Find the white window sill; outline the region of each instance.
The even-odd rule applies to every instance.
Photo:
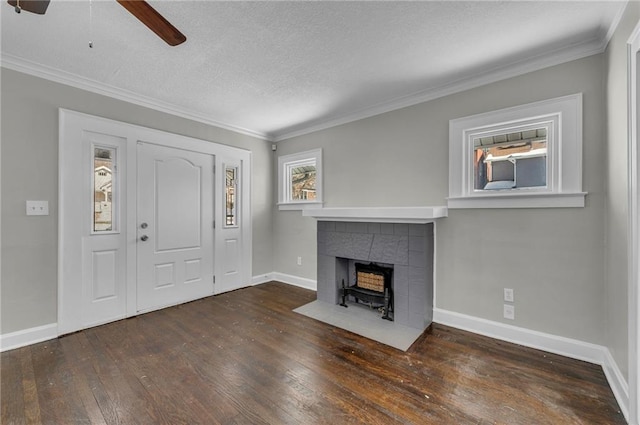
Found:
[[[322,208],[323,202],[319,201],[317,202],[311,201],[313,202],[301,202],[277,203],[279,210],[302,210]]]
[[[585,198],[588,192],[574,192],[570,193],[550,193],[502,194],[479,195],[467,197],[462,197],[448,198],[447,203],[449,209],[482,208],[580,208],[585,207]]]

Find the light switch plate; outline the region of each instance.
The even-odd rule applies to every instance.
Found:
[[[504,288],[504,301],[509,302],[514,302],[514,290],[510,288]]]
[[[49,215],[49,210],[48,201],[36,201],[26,200],[26,215]]]

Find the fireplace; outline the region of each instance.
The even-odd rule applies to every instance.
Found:
[[[447,216],[448,210],[443,206],[425,207],[352,207],[304,209],[302,215],[317,218],[317,299],[294,310],[299,313],[382,343],[406,351],[430,325],[433,320],[435,244],[436,221]],[[356,264],[383,266],[393,270],[389,276],[390,285],[388,311],[394,321],[380,320],[379,315],[371,313],[368,308],[358,308],[351,290],[356,283]],[[363,301],[376,305],[381,301],[378,294],[374,301]],[[349,289],[343,301],[343,287]],[[349,308],[345,308],[339,304],[347,304]],[[384,310],[384,297],[381,305]],[[379,289],[379,277],[376,284]]]
[[[388,316],[393,319],[394,324],[424,331],[432,323],[433,311],[434,223],[401,223],[318,221],[317,243],[318,247],[317,300],[337,306],[341,304],[354,305],[356,294],[364,293],[362,289],[351,288],[356,285],[356,264],[380,266],[392,269],[389,275],[389,295]],[[384,306],[384,288],[381,298],[379,294],[373,294],[377,297],[372,302],[360,295],[359,301]],[[343,280],[347,295],[343,301]]]
[[[393,321],[393,287],[392,283],[393,267],[381,265],[374,263],[365,263],[355,262],[354,284],[342,280],[342,286],[340,291],[341,297],[341,306],[348,307],[348,302],[359,304],[363,303],[380,312],[383,319]]]

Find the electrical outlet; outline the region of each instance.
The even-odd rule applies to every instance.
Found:
[[[34,201],[26,200],[26,215],[49,215],[49,210],[48,201]]]
[[[504,318],[512,320],[516,319],[515,318],[515,306],[511,305],[504,304],[503,307],[503,314]]]
[[[297,258],[297,265],[300,266],[302,265],[302,258],[303,257],[299,256]]]
[[[514,290],[510,288],[504,288],[504,301],[509,302],[514,302]]]

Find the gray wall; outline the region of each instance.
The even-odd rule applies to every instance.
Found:
[[[605,276],[607,284],[605,298],[607,316],[605,321],[606,344],[624,375],[628,374],[628,268],[627,253],[628,234],[627,165],[628,158],[627,146],[627,41],[640,17],[640,2],[629,2],[624,15],[605,53],[605,59],[607,63],[606,85],[607,90],[606,163],[606,175],[605,220],[606,242]]]
[[[251,137],[181,118],[2,68],[1,75],[1,174],[1,236],[1,334],[57,322],[57,242],[58,111],[59,107],[247,149],[252,151],[253,175],[252,205],[253,225],[253,274],[257,275],[273,272],[272,243],[272,215],[273,183],[267,176],[272,175],[272,159],[271,144]],[[49,200],[50,215],[46,217],[25,217],[25,203],[27,199]]]
[[[448,124],[450,119],[579,92],[584,94],[584,132],[583,189],[589,192],[585,208],[450,210],[449,217],[437,223],[436,262],[436,307],[469,315],[598,344],[605,344],[606,290],[604,281],[605,235],[604,229],[605,173],[602,159],[606,151],[603,141],[605,121],[604,55],[596,55],[356,122],[279,142],[277,156],[323,147],[325,201],[327,207],[350,206],[398,206],[445,205],[448,194]],[[294,211],[276,211],[274,218],[274,266],[277,271],[312,279],[316,277],[315,262],[310,260],[297,267],[295,257],[315,258],[315,222]],[[503,287],[513,288],[515,293],[515,321],[502,319]]]

